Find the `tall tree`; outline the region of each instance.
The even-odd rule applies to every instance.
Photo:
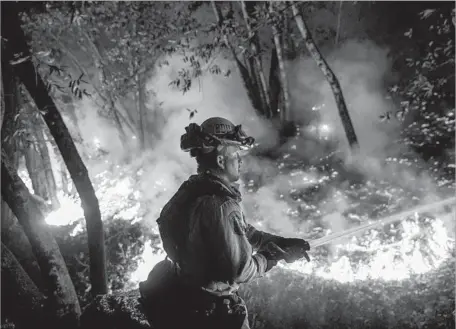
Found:
[[[346,104],[339,82],[336,76],[329,66],[315,43],[305,22],[303,19],[301,14],[297,7],[296,3],[292,2],[291,8],[297,25],[307,48],[309,52],[325,76],[332,89],[341,120],[343,125],[348,142],[351,148],[355,148],[358,147],[358,141]]]
[[[57,185],[55,179],[51,162],[51,158],[47,147],[48,143],[45,136],[46,127],[40,114],[30,97],[25,90],[21,87],[21,114],[21,118],[27,130],[27,137],[25,155],[26,163],[35,193],[47,201],[50,201],[52,209],[59,209],[60,203],[57,194]]]
[[[43,280],[48,292],[49,309],[54,310],[53,314],[54,318],[53,324],[57,327],[63,328],[64,327],[72,328],[77,327],[81,313],[78,299],[75,290],[59,248],[52,235],[47,228],[41,210],[32,198],[27,188],[15,171],[15,169],[8,164],[4,151],[2,151],[2,166],[1,170],[2,188],[1,193],[3,198],[16,216],[24,229],[31,244],[35,255],[42,271]]]
[[[46,184],[48,197],[49,197],[53,209],[57,209],[61,206],[57,195],[57,186],[54,175],[50,156],[45,137],[44,131],[45,127],[43,126],[41,117],[35,117],[34,131],[38,153],[42,161],[42,169],[44,173]],[[37,112],[35,109],[35,113]]]
[[[2,108],[2,115],[1,144],[5,150],[6,154],[14,167],[17,167],[19,159],[18,147],[18,138],[15,138],[17,134],[18,128],[19,100],[19,80],[15,76],[13,72],[13,68],[4,61],[1,62],[2,78],[2,86],[4,106]]]
[[[258,35],[257,17],[255,17],[255,11],[254,2],[246,2],[242,0],[240,2],[242,12],[245,22],[248,34],[249,45],[251,49],[251,59],[253,62],[251,66],[251,75],[257,77],[259,92],[260,93],[263,105],[263,111],[267,116],[272,117],[272,113],[270,107],[270,103],[268,87],[265,76],[263,66],[260,56],[261,49],[260,48],[260,41]]]
[[[207,54],[209,49],[228,50],[229,54],[235,62],[250,102],[259,115],[271,119],[285,127],[290,123],[286,121],[291,120],[290,101],[287,82],[286,61],[290,57],[288,53],[290,40],[287,35],[289,24],[283,15],[288,7],[276,5],[269,6],[269,3],[253,1],[238,1],[236,7],[236,2],[221,2],[211,1],[213,11],[215,15],[216,24],[210,23],[207,29],[214,36],[209,42],[195,41],[200,44],[195,52],[198,57],[200,53]],[[186,87],[181,89],[185,91],[190,83],[187,81],[179,82]],[[210,72],[219,74],[222,70],[211,68]],[[210,56],[217,56],[218,52],[213,52]]]
[[[232,3],[218,3],[211,1],[217,23],[217,31],[222,35],[223,41],[226,47],[235,61],[248,96],[253,108],[261,115],[270,118],[277,117],[279,104],[279,95],[282,91],[277,56],[277,52],[273,41],[269,47],[270,49],[261,49],[263,43],[258,32],[264,23],[260,24],[261,19],[265,19],[264,15],[267,9],[262,3],[251,1],[245,2],[241,1],[239,8],[240,11],[239,16],[232,7]],[[265,62],[268,56],[264,54],[271,54],[269,69],[269,81],[266,80],[265,69]],[[222,6],[227,5],[229,9],[225,16],[222,13]],[[236,21],[241,19],[244,21],[244,28]]]
[[[43,126],[41,116],[31,103],[27,101],[25,95],[21,99],[21,108],[19,118],[25,128],[25,135],[22,139],[23,148],[22,153],[24,154],[26,167],[30,177],[35,195],[43,199],[43,204],[49,211],[53,209],[58,209],[60,205],[57,195],[57,186],[55,182],[50,156],[48,150],[46,141],[44,137],[44,129],[47,129]]]
[[[287,73],[285,61],[284,48],[282,45],[283,43],[283,31],[286,27],[285,22],[281,18],[282,15],[276,15],[276,4],[271,1],[269,5],[269,11],[271,22],[271,26],[273,34],[274,46],[273,50],[276,56],[283,98],[283,107],[280,112],[281,117],[283,121],[288,121],[290,114],[290,105]],[[271,72],[272,70],[272,62],[271,64]]]
[[[47,90],[46,86],[30,60],[31,56],[24,33],[21,28],[17,11],[14,3],[2,3],[2,8],[9,13],[2,21],[3,37],[7,40],[3,60],[12,61],[17,53],[25,60],[16,61],[15,72],[27,89],[33,99],[49,129],[58,147],[73,180],[81,200],[87,227],[90,261],[90,275],[93,294],[107,294],[106,264],[104,240],[104,233],[98,201],[87,170],[81,158],[62,118]]]
[[[229,20],[226,20],[223,16],[219,5],[215,1],[211,1],[212,7],[216,18],[217,26],[219,32],[222,36],[224,44],[229,50],[235,62],[241,78],[252,106],[257,112],[261,114],[266,115],[264,111],[260,92],[258,88],[255,80],[247,68],[242,62],[238,56],[236,52],[235,48],[229,38],[228,33],[232,24]]]

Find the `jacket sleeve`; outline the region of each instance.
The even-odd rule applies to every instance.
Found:
[[[233,200],[224,201],[217,197],[202,197],[195,211],[205,213],[202,230],[205,245],[210,253],[212,266],[214,272],[214,276],[221,281],[239,283],[245,283],[264,275],[267,267],[267,259],[262,255],[258,254],[252,255],[252,247],[248,240],[247,233],[247,225],[244,220],[242,214],[239,204]]]
[[[282,237],[278,236],[258,230],[256,228],[249,224],[247,224],[247,233],[246,233],[248,240],[254,249],[257,250],[261,248],[271,241],[276,243],[282,239]]]

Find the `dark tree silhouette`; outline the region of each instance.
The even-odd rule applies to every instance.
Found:
[[[14,2],[2,2],[3,12],[9,12],[2,21],[2,30],[6,45],[2,60],[12,62],[15,54],[19,54],[23,60],[16,61],[14,73],[18,76],[29,92],[48,127],[58,147],[76,187],[81,200],[87,226],[90,262],[90,276],[93,295],[107,293],[106,263],[105,257],[104,234],[98,200],[84,164],[79,154],[68,130],[53,100],[50,96],[44,83],[30,59],[31,53],[27,45],[25,35],[21,28],[17,10]]]

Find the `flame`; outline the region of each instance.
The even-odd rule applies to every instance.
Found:
[[[59,192],[58,197],[60,204],[60,208],[57,209],[48,214],[45,219],[45,222],[50,225],[61,226],[71,225],[74,221],[81,219],[84,215],[83,210],[76,200],[63,193]]]
[[[311,262],[299,261],[290,264],[278,263],[281,268],[330,280],[335,280],[343,283],[361,280],[373,279],[390,281],[407,279],[414,274],[421,274],[438,267],[451,255],[451,250],[455,241],[451,231],[455,221],[455,214],[441,213],[435,213],[434,219],[427,219],[423,225],[418,216],[401,222],[399,226],[390,225],[390,236],[386,237],[377,230],[371,230],[363,235],[354,237],[347,241],[332,245],[331,256],[320,256],[318,247],[314,250]],[[106,171],[96,176],[99,181],[97,192],[103,219],[109,218],[113,214],[126,220],[142,220],[138,216],[141,200],[141,192],[135,189],[134,181],[131,176],[123,174],[118,175]],[[59,194],[61,208],[48,215],[45,221],[51,225],[68,225],[84,216],[78,200]],[[153,266],[166,257],[163,249],[159,246],[159,252],[154,253],[149,240],[140,256],[138,254],[138,267],[130,274],[130,283],[135,284],[146,279]],[[150,182],[149,186],[158,193],[164,193],[170,185],[168,181],[162,177],[154,182]],[[84,225],[82,220],[71,235],[79,233]],[[141,177],[142,171],[138,171],[136,175]],[[117,175],[117,179],[110,179],[113,175]],[[255,225],[261,229],[261,223]]]
[[[331,131],[331,127],[327,124],[321,124],[319,127],[319,129],[320,133],[325,134],[327,134]]]
[[[424,232],[416,222],[402,221],[402,240],[384,244],[378,236],[378,231],[373,231],[363,239],[369,246],[362,246],[356,237],[349,242],[335,246],[335,252],[339,255],[329,264],[323,264],[319,260],[308,263],[304,261],[299,261],[292,264],[280,264],[281,267],[296,271],[305,274],[315,275],[327,279],[331,279],[343,283],[371,279],[388,281],[409,279],[412,274],[422,274],[438,267],[451,255],[451,251],[455,241],[449,236],[443,220],[437,219],[430,224],[428,231]],[[353,264],[348,255],[352,254],[356,251],[368,257],[366,261]],[[427,251],[417,241],[418,237],[425,238],[428,245]]]
[[[97,149],[101,148],[101,142],[99,138],[95,137],[93,140],[93,142],[95,146]]]
[[[97,175],[95,179],[101,180],[96,193],[99,203],[102,220],[110,217],[115,214],[116,217],[127,220],[131,220],[135,219],[140,207],[139,199],[140,197],[140,191],[134,191],[132,177],[125,177],[115,180],[109,179],[112,173],[105,171]],[[76,221],[84,218],[84,213],[79,198],[70,196],[58,191],[58,198],[61,206],[47,215],[44,221],[49,225],[62,226],[71,225]],[[70,236],[74,236],[82,231],[83,223],[78,223]],[[132,205],[126,204],[126,200],[133,201]]]
[[[151,240],[147,240],[143,252],[139,257],[138,255],[138,260],[139,260],[137,269],[130,274],[130,282],[137,285],[141,281],[145,281],[148,275],[154,266],[161,261],[165,259],[166,255],[163,249],[162,245],[158,246],[160,251],[158,253],[154,253],[151,246]]]
[[[389,243],[384,243],[379,236],[378,231],[373,230],[363,238],[354,237],[348,242],[335,246],[336,257],[328,263],[327,259],[316,258],[310,262],[303,260],[288,264],[280,262],[278,266],[284,269],[291,270],[302,274],[313,275],[329,280],[333,280],[343,283],[372,279],[387,281],[396,281],[408,279],[415,274],[422,274],[438,267],[451,255],[451,251],[455,241],[450,237],[443,221],[437,218],[430,225],[427,232],[423,231],[416,221],[402,221],[403,234],[400,240]],[[149,272],[157,263],[165,258],[165,254],[162,249],[159,253],[153,255],[152,248],[148,245],[139,258],[140,262],[138,269],[131,274],[131,279],[134,284],[146,279]],[[431,251],[430,256],[422,251],[415,240],[423,234]],[[354,264],[350,257],[355,252],[362,252],[368,260]]]
[[[30,193],[34,193],[34,191],[33,187],[32,182],[28,173],[28,171],[24,170],[18,170],[18,175],[24,183],[27,188],[30,192]]]

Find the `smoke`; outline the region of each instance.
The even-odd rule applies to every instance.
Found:
[[[236,123],[242,124],[249,133],[255,137],[256,141],[267,147],[276,144],[278,135],[269,122],[256,114],[249,101],[246,92],[233,64],[229,61],[219,58],[212,63],[220,66],[223,71],[230,70],[234,72],[228,77],[209,73],[207,69],[200,78],[196,78],[191,89],[185,93],[169,86],[170,81],[178,77],[178,72],[186,66],[180,56],[173,56],[168,60],[169,65],[161,67],[147,87],[156,93],[158,102],[162,102],[163,112],[172,119],[164,128],[164,132],[169,132],[168,128],[174,129],[173,134],[179,137],[184,131],[184,127],[191,122],[201,123],[209,117],[220,116]],[[196,110],[193,118],[189,117],[190,111]]]
[[[379,116],[393,109],[394,105],[386,98],[382,88],[384,79],[390,72],[391,65],[387,55],[389,50],[380,47],[369,41],[348,41],[329,54],[325,54],[327,61],[339,80],[360,145],[360,152],[365,155],[376,156],[391,153],[394,144],[392,142],[399,137],[399,122],[392,120],[388,122],[381,122]],[[297,119],[304,121],[316,111],[320,114],[319,125],[324,124],[338,142],[340,147],[347,150],[348,144],[331,88],[322,73],[312,58],[302,58],[290,64],[290,85],[295,86],[291,90],[291,96],[294,104],[293,109],[293,116]]]
[[[181,57],[176,55],[167,59],[169,65],[160,66],[145,88],[153,95],[146,106],[152,111],[160,111],[159,116],[163,118],[163,124],[160,128],[161,139],[155,142],[153,150],[144,154],[135,161],[135,166],[141,167],[141,182],[139,188],[143,194],[143,199],[149,200],[152,204],[144,222],[153,225],[162,208],[188,176],[196,172],[196,162],[189,155],[180,150],[180,137],[185,132],[184,128],[192,122],[200,124],[209,117],[221,116],[237,124],[242,124],[245,130],[255,137],[256,141],[263,145],[270,146],[277,143],[277,133],[268,121],[257,116],[249,101],[238,76],[235,72],[229,77],[220,76],[206,72],[200,77],[194,81],[191,89],[184,93],[176,88],[170,87],[170,82],[178,77],[179,70],[186,67]],[[215,63],[225,70],[233,67],[231,62],[219,58]],[[257,171],[263,170],[264,166],[258,166]],[[158,115],[149,112],[148,115]],[[159,109],[155,104],[160,104]]]
[[[104,149],[112,155],[115,156],[123,151],[123,146],[119,134],[113,126],[112,123],[112,119],[106,119],[101,117],[98,113],[97,108],[91,99],[85,98],[78,103],[78,111],[75,112],[78,119],[78,127],[84,141],[95,145]]]
[[[63,119],[68,128],[78,150],[85,162],[87,162],[90,168],[90,174],[94,176],[109,167],[108,162],[121,162],[129,152],[129,148],[137,144],[136,136],[132,135],[131,132],[124,128],[125,138],[121,137],[119,131],[113,123],[113,119],[107,114],[104,116],[100,114],[102,112],[99,107],[92,98],[83,98],[74,104],[74,117],[71,117],[63,112]],[[101,157],[104,161],[100,162]]]
[[[295,161],[309,166],[336,149],[342,151],[340,157],[347,170],[353,170],[371,179],[391,181],[410,190],[419,188],[426,191],[425,196],[431,201],[436,200],[437,188],[427,174],[416,172],[398,163],[386,163],[385,158],[397,156],[403,149],[397,142],[401,128],[397,121],[381,122],[380,115],[395,108],[385,96],[383,84],[391,69],[387,50],[367,41],[348,41],[325,57],[339,79],[360,144],[360,152],[348,156],[346,138],[332,92],[323,74],[311,58],[301,58],[288,64],[289,80],[293,117],[301,122],[300,136],[292,139],[282,146],[279,161],[252,154],[244,158],[243,165],[245,172],[242,188],[244,196],[244,207],[248,220],[260,229],[285,236],[305,236],[316,224],[313,219],[303,217],[303,210],[308,207],[309,200],[294,192],[325,184],[326,176],[315,169],[284,169],[285,163]],[[218,57],[212,64],[220,65],[222,72],[231,69],[231,76],[216,75],[203,68],[203,74],[192,82],[192,88],[185,93],[169,85],[178,76],[179,71],[187,67],[180,56],[175,55],[167,58],[169,64],[158,67],[146,86],[149,97],[146,105],[149,117],[159,118],[159,139],[155,141],[152,149],[138,156],[132,165],[140,177],[140,182],[137,187],[149,209],[145,216],[145,224],[155,226],[155,221],[161,209],[185,180],[196,171],[195,160],[180,150],[180,136],[185,132],[184,128],[191,122],[201,123],[209,117],[220,116],[240,125],[264,148],[278,147],[278,132],[270,122],[258,116],[252,107],[234,64],[228,60]],[[122,143],[116,130],[98,115],[94,105],[86,101],[79,106],[78,117],[82,137],[88,143],[95,140],[116,159],[124,154]],[[321,193],[319,208],[314,210],[316,217],[320,216],[320,224],[334,233],[351,226],[343,214],[350,206],[350,201],[341,194],[342,186],[332,186]],[[327,141],[316,138],[323,134],[327,137]]]
[[[387,48],[382,48],[370,41],[351,41],[346,42],[329,54],[325,54],[327,61],[339,80],[360,147],[357,152],[349,152],[348,144],[332,91],[319,68],[312,58],[302,58],[290,64],[291,79],[291,94],[294,105],[293,114],[295,118],[305,123],[302,128],[302,140],[291,141],[304,154],[303,158],[313,160],[329,153],[334,147],[327,149],[327,145],[323,145],[312,138],[316,134],[329,136],[336,143],[339,157],[343,160],[345,168],[356,172],[375,180],[393,182],[402,188],[412,191],[423,191],[421,196],[430,200],[436,200],[437,187],[419,157],[404,145],[397,142],[400,138],[401,123],[394,117],[386,121],[381,120],[381,116],[388,112],[394,113],[396,109],[395,104],[386,96],[384,84],[393,74]],[[409,159],[408,163],[395,161],[406,152]],[[420,162],[422,169],[417,169]]]
[[[178,55],[168,58],[169,64],[158,68],[146,87],[156,96],[148,103],[149,108],[160,112],[164,119],[161,129],[161,137],[150,154],[143,156],[142,181],[140,188],[146,199],[153,200],[154,206],[149,219],[155,219],[163,206],[187,177],[196,171],[195,160],[179,149],[180,138],[189,122],[201,123],[209,117],[220,116],[239,124],[263,146],[269,148],[278,146],[278,133],[268,121],[258,116],[249,101],[240,78],[232,62],[219,58],[212,63],[219,65],[223,71],[229,69],[233,72],[229,77],[212,74],[206,71],[194,81],[191,89],[185,93],[169,85],[186,66]],[[381,122],[380,115],[395,108],[385,96],[382,83],[392,69],[387,55],[388,51],[368,41],[348,41],[325,57],[339,79],[360,144],[360,152],[349,157],[346,153],[341,156],[346,167],[372,179],[393,181],[408,189],[425,188],[430,199],[435,200],[436,188],[431,179],[425,174],[419,174],[397,163],[385,164],[386,157],[398,155],[402,148],[396,143],[401,128],[397,121]],[[299,169],[283,171],[279,162],[251,154],[244,159],[245,180],[243,186],[245,212],[250,222],[267,231],[288,236],[301,235],[316,224],[301,218],[300,211],[306,205],[306,200],[291,197],[290,192],[297,191],[324,183],[325,177],[319,172]],[[289,155],[297,159],[311,161],[326,155],[336,147],[344,153],[348,148],[345,135],[330,87],[314,61],[309,58],[300,58],[289,65],[293,117],[304,123],[301,128],[301,135],[291,140],[281,149],[284,163]],[[343,215],[350,202],[341,195],[340,188],[336,186],[328,190],[317,211],[321,216],[321,223],[333,232],[345,229],[350,225]],[[333,144],[314,138],[311,127],[317,125],[320,134],[326,134]],[[152,107],[158,103],[162,104],[159,109]]]

